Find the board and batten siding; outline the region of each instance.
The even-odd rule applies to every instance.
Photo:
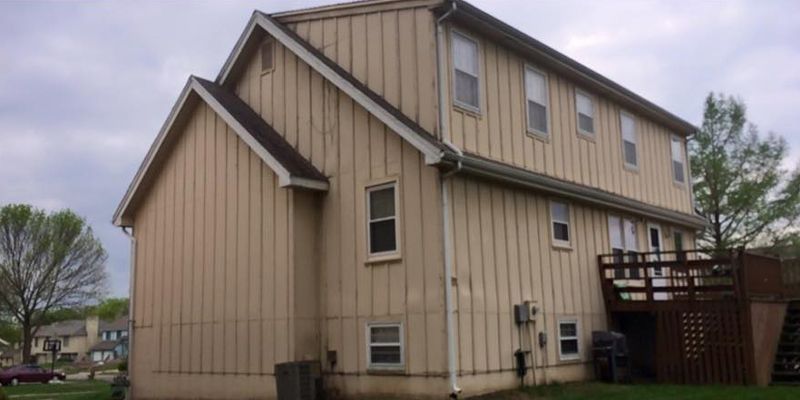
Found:
[[[242,71],[230,84],[236,93],[329,178],[330,189],[321,197],[320,244],[320,275],[322,295],[322,359],[325,369],[331,365],[325,361],[329,349],[337,352],[337,362],[330,375],[366,377],[367,365],[365,326],[370,321],[403,321],[405,338],[405,373],[417,377],[435,377],[439,382],[446,371],[446,345],[444,308],[441,198],[437,170],[426,165],[423,156],[413,147],[277,42],[275,48],[275,69],[262,75],[258,51],[249,56]],[[366,187],[389,181],[398,181],[398,204],[401,257],[397,260],[374,262],[367,261],[366,234]],[[341,34],[333,46],[326,48],[332,58],[356,71],[367,71],[367,49],[350,42]],[[348,31],[352,27],[341,20],[338,32]],[[373,386],[372,392],[387,390],[388,386]],[[425,386],[404,389],[424,393]],[[363,383],[359,390],[369,391],[368,383]],[[374,382],[389,378],[372,376]],[[315,27],[311,36],[322,34]]]
[[[538,65],[535,60],[525,59],[513,50],[486,39],[464,27],[451,27],[448,39],[450,44],[453,30],[464,33],[479,43],[480,113],[462,109],[452,104],[452,52],[448,50],[448,105],[453,143],[465,151],[532,171],[583,185],[594,187],[650,204],[687,213],[693,213],[688,185],[678,185],[673,182],[671,160],[671,136],[687,132],[671,132],[659,125],[634,114],[637,126],[639,169],[635,171],[624,167],[619,116],[623,109],[617,104]],[[524,73],[527,64],[547,75],[549,101],[548,114],[550,130],[548,138],[543,139],[527,133],[526,103]],[[575,93],[576,89],[592,96],[595,110],[595,134],[592,138],[579,134],[576,126]]]
[[[204,103],[200,102],[177,137],[134,216],[134,233],[137,239],[134,285],[136,315],[133,372],[143,384],[134,386],[138,397],[177,398],[187,394],[184,384],[199,388],[195,393],[242,398],[262,397],[266,388],[274,388],[274,363],[317,356],[316,349],[301,348],[296,342],[308,343],[308,308],[299,297],[296,289],[298,273],[305,276],[313,266],[295,247],[314,245],[314,235],[309,233],[307,218],[314,216],[312,193],[279,187],[277,175]]]
[[[512,306],[529,300],[541,309],[533,328],[523,333],[532,345],[537,367],[548,366],[549,381],[580,379],[577,370],[558,372],[559,367],[589,362],[591,358],[591,331],[606,329],[606,317],[599,279],[597,255],[611,253],[608,216],[619,214],[573,202],[566,202],[570,207],[571,249],[555,247],[551,239],[550,201],[562,199],[469,178],[455,178],[448,181],[452,200],[452,221],[455,261],[454,275],[457,285],[454,292],[456,308],[459,355],[458,365],[461,373],[467,375],[503,372],[513,374],[515,363],[513,353],[520,345],[520,331],[513,321]],[[561,318],[577,318],[580,330],[580,360],[559,361],[557,321]],[[638,248],[647,252],[647,220],[636,220]],[[662,224],[662,241],[665,250],[673,250],[672,227]],[[547,332],[549,342],[543,352],[537,344],[537,332]],[[692,233],[685,232],[684,243],[691,248],[694,238]]]

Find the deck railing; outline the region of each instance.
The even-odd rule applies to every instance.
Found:
[[[782,271],[782,277],[787,297],[795,299],[800,299],[800,258],[794,258],[792,259],[787,259],[783,260]]]
[[[700,250],[673,252],[625,253],[606,254],[598,256],[602,289],[606,303],[610,310],[635,309],[646,309],[670,302],[681,301],[688,302],[743,299],[753,297],[781,297],[785,294],[781,276],[782,271],[780,260],[748,253],[740,250],[731,250],[710,256]]]

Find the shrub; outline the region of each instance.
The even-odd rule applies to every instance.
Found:
[[[128,361],[127,359],[123,359],[119,364],[118,367],[118,371],[121,372],[127,372],[128,370]]]

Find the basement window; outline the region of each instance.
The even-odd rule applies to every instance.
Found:
[[[551,214],[552,236],[553,244],[562,247],[570,247],[570,219],[569,206],[567,203],[552,201],[551,204]]]
[[[274,41],[272,38],[268,38],[262,43],[261,48],[261,69],[262,73],[271,72],[274,68]]]
[[[368,347],[367,352],[368,360],[368,367],[371,369],[391,369],[402,368],[404,364],[404,357],[402,327],[402,323],[369,323],[367,326],[367,339]]]
[[[534,134],[541,136],[548,136],[549,129],[548,112],[548,92],[546,75],[530,66],[526,66],[525,71],[527,126],[528,132]]]
[[[396,203],[397,203],[396,182],[371,187],[367,189],[368,229],[368,248],[370,257],[388,255],[396,253],[398,249],[397,239],[398,235]]]
[[[594,136],[595,132],[594,127],[594,110],[592,97],[580,90],[576,90],[575,95],[577,118],[578,132],[588,136]]]
[[[458,32],[453,32],[452,39],[453,64],[454,70],[453,80],[454,90],[454,100],[455,104],[471,111],[480,112],[479,89],[479,57],[478,42]]]
[[[578,321],[575,319],[567,319],[563,320],[559,320],[559,360],[576,360],[580,358],[579,350]]]
[[[626,112],[620,112],[620,121],[623,145],[623,153],[625,166],[630,168],[637,169],[638,166],[636,123],[634,117]]]
[[[678,136],[673,136],[671,142],[672,163],[673,177],[675,182],[681,184],[685,183],[684,153],[683,152],[682,140]]]

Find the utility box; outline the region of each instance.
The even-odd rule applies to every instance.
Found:
[[[288,362],[275,365],[275,375],[278,400],[319,400],[323,399],[323,391],[321,373],[321,364],[317,361],[300,361],[298,362]]]
[[[524,303],[522,304],[516,304],[513,306],[514,318],[516,324],[522,324],[527,322],[530,320],[529,307]]]

